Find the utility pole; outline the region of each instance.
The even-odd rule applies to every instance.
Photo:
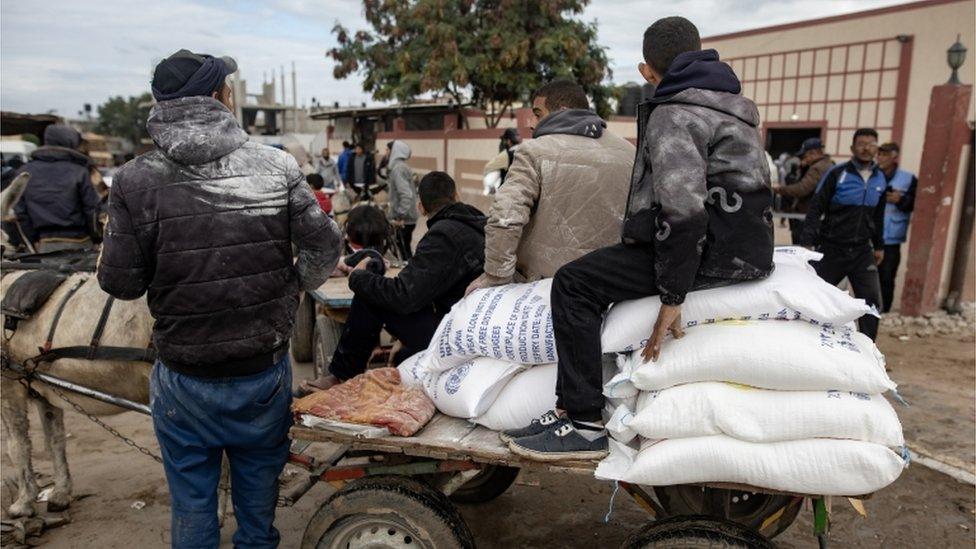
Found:
[[[292,101],[293,123],[293,127],[296,132],[299,130],[298,119],[297,89],[296,82],[296,77],[295,62],[292,61],[291,83],[292,87]]]
[[[281,105],[286,108],[282,112],[282,134],[284,134],[286,130],[287,108],[287,103],[285,85],[285,69],[283,64],[280,71],[281,91]]]

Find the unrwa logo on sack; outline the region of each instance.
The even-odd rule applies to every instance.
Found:
[[[445,385],[445,389],[447,393],[453,395],[459,391],[461,383],[468,373],[472,363],[468,362],[452,370],[451,371]]]

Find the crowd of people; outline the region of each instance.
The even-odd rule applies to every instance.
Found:
[[[507,130],[485,174],[499,172],[485,191],[495,196],[486,214],[460,200],[456,183],[445,171],[430,171],[416,182],[406,141],[391,141],[378,168],[364,143],[345,143],[336,159],[326,147],[308,176],[286,152],[251,142],[233,115],[233,99],[225,78],[236,70],[235,61],[181,50],[157,64],[151,85],[156,102],[146,126],[157,148],[130,161],[114,175],[98,271],[101,288],[121,300],[147,295],[159,357],[151,378],[151,408],[172,498],[173,547],[217,546],[216,493],[222,454],[229,456],[238,528],[234,545],[273,546],[279,542],[273,521],[278,477],[287,458],[292,386],[288,348],[300,292],[316,289],[331,275],[345,275],[355,298],[325,375],[302,383],[300,392],[326,389],[364,372],[383,329],[400,341],[395,363],[428,346],[442,317],[460,298],[481,288],[552,277],[552,313],[558,351],[557,408],[522,429],[502,433],[512,451],[533,459],[597,458],[607,454],[600,335],[602,316],[613,302],[658,295],[663,305],[649,337],[644,357],[656,361],[667,336],[682,337],[681,308],[687,293],[767,277],[773,269],[773,195],[805,218],[789,221],[794,243],[819,249],[825,256],[815,269],[829,283],[848,279],[854,294],[887,311],[915,197],[916,177],[898,167],[898,144],[878,144],[878,133],[868,127],[854,132],[850,159],[835,165],[819,139],[807,139],[797,153],[799,172],[788,184],[773,173],[760,140],[758,109],[742,94],[738,78],[713,50],[702,50],[698,29],[683,17],[656,20],[644,33],[640,74],[656,88],[653,98],[639,107],[637,147],[608,129],[575,81],[556,78],[532,94],[532,140],[523,141],[516,130]],[[19,229],[40,252],[87,245],[101,237],[95,222],[100,202],[74,131],[52,125],[24,169],[33,178],[16,210]],[[335,222],[333,197],[349,189],[363,202],[348,212],[342,231]],[[387,276],[386,252],[393,248],[406,265],[394,276]],[[385,212],[370,200],[384,179],[389,199]],[[865,315],[859,329],[876,337],[877,318]],[[413,250],[412,235],[422,215],[427,231]]]

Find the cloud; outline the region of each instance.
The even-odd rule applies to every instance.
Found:
[[[65,116],[75,116],[85,103],[96,105],[115,95],[135,95],[148,91],[154,63],[180,48],[235,57],[252,94],[257,92],[262,78],[295,62],[298,75],[298,103],[308,103],[313,96],[323,103],[335,101],[345,104],[369,101],[358,78],[335,81],[326,51],[336,44],[331,29],[337,21],[354,30],[366,27],[360,2],[349,0],[240,0],[103,0],[98,2],[5,0],[0,5],[0,109],[24,112],[44,112],[53,109]],[[609,49],[615,82],[636,81],[642,33],[647,24],[660,17],[679,13],[698,23],[704,36],[872,8],[906,0],[673,0],[667,3],[642,0],[594,0],[584,13],[584,19],[598,21],[600,42]],[[290,75],[287,79],[288,101],[292,99]]]

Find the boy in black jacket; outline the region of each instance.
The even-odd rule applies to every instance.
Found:
[[[638,145],[621,244],[595,251],[561,268],[554,277],[551,298],[558,357],[557,412],[549,412],[526,428],[502,433],[514,453],[545,461],[600,458],[607,454],[608,442],[601,414],[603,407],[600,332],[603,314],[611,303],[659,294],[663,305],[643,354],[645,359],[656,360],[666,333],[682,336],[681,306],[687,292],[765,277],[772,271],[773,235],[768,167],[757,130],[759,118],[755,104],[740,95],[740,81],[714,50],[701,51],[698,29],[685,18],[671,17],[656,21],[644,34],[642,76],[657,87],[653,98],[640,106],[638,114]]]
[[[395,277],[386,277],[366,269],[371,259],[363,259],[349,276],[349,286],[355,294],[348,317],[329,367],[329,374],[316,380],[303,382],[303,392],[326,388],[364,372],[371,354],[379,341],[380,332],[384,328],[403,345],[396,358],[400,361],[427,347],[441,319],[463,295],[465,289],[484,269],[484,229],[487,219],[478,209],[458,201],[455,181],[445,172],[429,172],[419,183],[419,209],[428,219],[428,231],[420,241],[413,256],[405,268]]]

